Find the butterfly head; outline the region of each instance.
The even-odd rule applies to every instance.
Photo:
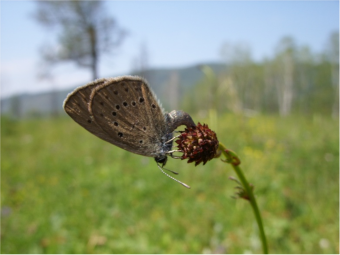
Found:
[[[171,151],[173,144],[173,140],[172,142],[173,135],[172,133],[168,133],[161,138],[161,149],[159,154],[155,157],[154,157],[156,162],[161,164],[163,168],[165,165],[167,161],[167,155],[172,155],[168,152]]]

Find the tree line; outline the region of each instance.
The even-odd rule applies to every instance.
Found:
[[[308,46],[299,46],[292,37],[285,37],[280,40],[271,57],[258,62],[252,60],[250,48],[246,45],[241,44],[235,45],[227,44],[223,45],[221,53],[225,61],[225,71],[216,75],[208,66],[201,67],[204,77],[194,88],[190,88],[183,96],[182,107],[192,112],[206,113],[211,110],[219,112],[234,112],[261,113],[270,114],[277,113],[283,116],[294,114],[310,115],[317,113],[334,117],[339,117],[339,31],[332,33],[328,39],[324,51],[320,53],[313,53]]]

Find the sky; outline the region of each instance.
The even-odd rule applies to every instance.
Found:
[[[279,41],[286,36],[291,36],[298,45],[308,45],[313,52],[321,52],[325,49],[327,41],[331,33],[339,30],[339,1],[106,1],[106,9],[128,33],[122,44],[113,54],[102,57],[99,68],[99,77],[108,77],[131,74],[135,59],[140,55],[142,44],[146,47],[148,54],[148,67],[153,68],[162,68],[185,67],[202,63],[223,61],[221,54],[221,48],[226,43],[234,45],[245,44],[250,46],[252,57],[255,61],[260,61],[266,57],[272,56]],[[32,17],[36,7],[35,1],[7,1],[1,0],[0,5],[0,14],[1,94],[1,98],[22,93],[33,93],[70,88],[70,92],[75,86],[85,85],[91,81],[91,74],[89,69],[80,68],[71,63],[59,65],[52,71],[52,79],[48,80],[40,79],[38,74],[43,68],[38,50],[47,42],[57,44],[58,33],[53,30],[47,30],[36,22]]]

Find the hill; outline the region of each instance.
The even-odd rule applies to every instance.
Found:
[[[189,88],[195,85],[203,77],[203,73],[199,69],[200,64],[182,68],[169,68],[149,69],[142,73],[130,73],[133,75],[139,75],[145,77],[156,94],[160,99],[167,110],[171,110],[167,107],[176,107],[176,102],[175,105],[172,101],[180,100],[181,95]],[[21,118],[24,118],[36,116],[44,116],[52,114],[52,113],[57,114],[63,113],[62,104],[68,93],[69,93],[75,88],[85,84],[79,84],[71,88],[65,90],[44,92],[43,93],[29,94],[27,93],[15,95],[1,100],[1,114],[10,115]],[[203,65],[209,65],[217,74],[225,69],[225,65],[218,63],[211,63]]]

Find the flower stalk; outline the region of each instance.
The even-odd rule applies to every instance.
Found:
[[[219,143],[219,149],[225,157],[227,159],[224,162],[230,163],[231,164],[239,179],[243,187],[246,197],[242,197],[249,201],[253,210],[259,229],[261,242],[262,242],[263,252],[264,254],[268,254],[268,249],[266,237],[264,230],[264,229],[260,212],[258,208],[256,200],[253,191],[253,186],[249,184],[244,175],[241,168],[239,166],[241,162],[236,154],[230,150],[226,149],[224,145],[221,143]]]
[[[261,217],[253,191],[253,185],[249,184],[244,175],[240,167],[241,162],[238,156],[233,151],[226,149],[224,145],[218,141],[216,133],[209,128],[207,124],[201,125],[199,122],[196,126],[188,127],[183,131],[179,131],[181,133],[176,141],[178,149],[177,151],[182,153],[181,160],[188,159],[188,163],[195,162],[195,166],[196,166],[203,162],[203,166],[208,161],[219,157],[222,153],[226,159],[221,161],[231,164],[240,181],[239,181],[234,178],[231,179],[235,181],[241,186],[238,186],[236,195],[239,197],[249,201],[252,207],[258,225],[264,254],[268,254],[268,250],[266,238]]]

